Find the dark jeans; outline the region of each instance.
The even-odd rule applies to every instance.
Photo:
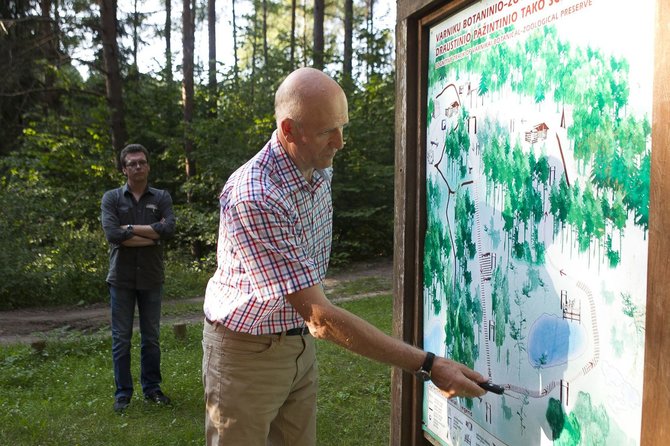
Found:
[[[124,396],[132,397],[133,391],[133,380],[131,372],[131,343],[133,328],[135,304],[137,303],[139,314],[141,345],[140,357],[141,371],[140,380],[144,396],[160,388],[161,379],[160,364],[160,323],[162,287],[157,289],[145,290],[126,289],[109,286],[111,306],[112,352],[116,388],[115,397]]]

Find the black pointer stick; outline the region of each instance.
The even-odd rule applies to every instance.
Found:
[[[483,382],[478,383],[478,385],[487,391],[501,395],[504,393],[504,389],[502,386],[494,384],[490,382]]]

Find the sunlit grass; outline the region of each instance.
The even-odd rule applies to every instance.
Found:
[[[353,296],[383,291],[388,291],[393,287],[390,279],[382,277],[368,277],[364,278],[342,282],[326,293],[330,299],[346,296]]]
[[[389,437],[390,395],[390,375],[391,371],[389,367],[356,355],[333,344],[323,341],[318,341],[318,351],[320,388],[318,400],[318,445],[339,445],[343,446],[360,445],[387,445]],[[379,297],[344,303],[341,306],[369,321],[386,333],[390,333],[392,320],[391,314],[392,302],[390,294]]]
[[[162,407],[144,403],[139,388],[124,416],[112,412],[113,379],[111,359],[111,342],[107,331],[87,335],[71,334],[47,339],[46,348],[40,353],[25,345],[0,346],[0,445],[40,445],[115,445],[203,445],[204,412],[201,379],[201,324],[188,325],[186,340],[177,340],[171,330],[163,329],[162,338],[164,391],[175,401],[171,407]],[[318,403],[318,445],[388,445],[390,405],[389,401],[390,369],[325,342],[319,342],[320,388]],[[391,325],[391,297],[387,295],[341,304],[389,333]],[[139,376],[139,348],[136,336],[133,351],[133,371],[136,382]],[[194,310],[185,303],[183,311]]]

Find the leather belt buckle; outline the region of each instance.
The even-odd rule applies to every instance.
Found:
[[[285,332],[286,336],[290,336],[303,335],[309,334],[309,330],[308,327],[296,327],[298,328],[293,328],[288,330]]]

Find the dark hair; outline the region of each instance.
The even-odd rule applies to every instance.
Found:
[[[147,149],[143,145],[139,144],[128,144],[121,152],[119,158],[119,166],[124,168],[125,164],[125,157],[130,153],[136,153],[143,152],[148,163],[149,159],[149,153]]]

